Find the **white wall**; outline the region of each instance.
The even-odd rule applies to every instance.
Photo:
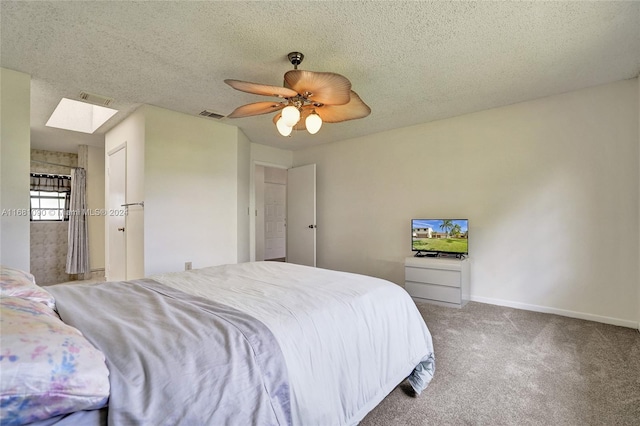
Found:
[[[30,76],[26,74],[0,67],[0,213],[0,264],[28,271],[30,267],[29,173],[30,161]]]
[[[144,220],[144,263],[146,276],[158,273],[184,270],[185,262],[190,261],[194,268],[237,262],[238,254],[238,132],[236,127],[201,118],[150,106],[144,106],[145,113]]]
[[[638,128],[639,126],[638,134],[639,132],[638,143],[640,147],[640,75],[636,78],[638,89]],[[636,318],[638,323],[638,328],[640,331],[640,278],[639,276],[638,285],[638,301],[637,314]],[[638,259],[638,266],[640,269],[640,256]],[[640,182],[639,187],[640,189]],[[640,234],[639,237],[640,240]],[[640,207],[639,210],[640,212]]]
[[[318,209],[318,266],[367,274],[403,283],[403,258],[411,255],[409,225],[411,217],[468,218],[470,229],[469,249],[472,260],[471,294],[474,300],[553,312],[631,326],[637,324],[639,236],[639,206],[638,81],[634,79],[495,109],[294,152],[294,166],[317,163]]]
[[[251,143],[251,161],[254,163],[272,166],[281,166],[287,168],[292,167],[293,161],[293,151],[285,150],[268,146],[255,143]]]

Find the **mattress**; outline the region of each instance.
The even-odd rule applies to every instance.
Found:
[[[176,273],[154,275],[151,279],[189,294],[217,301],[251,315],[266,325],[276,338],[284,356],[289,375],[293,425],[355,425],[407,376],[417,393],[427,386],[433,375],[435,367],[432,339],[428,329],[413,301],[403,288],[384,280],[362,275],[278,262],[255,262],[212,267]]]

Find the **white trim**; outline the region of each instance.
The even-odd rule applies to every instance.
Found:
[[[562,316],[586,320],[630,328],[639,328],[640,326],[638,322],[616,318],[608,317],[585,313],[566,310],[538,305],[534,305],[500,299],[489,298],[471,295],[471,301],[489,304],[508,307],[525,310],[544,313],[554,314]]]
[[[127,141],[124,141],[124,142],[118,145],[107,152],[107,157],[117,152],[118,151],[127,147]]]
[[[283,165],[267,162],[254,160],[254,169],[256,165],[257,166],[260,166],[272,168],[285,169],[287,170],[292,167],[289,167]]]

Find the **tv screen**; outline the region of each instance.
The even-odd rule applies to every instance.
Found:
[[[437,253],[464,255],[468,254],[468,219],[412,219],[411,223],[412,229],[412,251],[418,252],[439,254]]]

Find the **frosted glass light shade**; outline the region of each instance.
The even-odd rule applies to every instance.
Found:
[[[276,122],[276,126],[279,132],[282,136],[289,136],[291,133],[293,128],[292,127],[285,124],[284,117],[282,117]]]
[[[320,129],[323,123],[321,118],[318,114],[314,113],[312,113],[306,118],[305,122],[306,128],[310,134],[316,134]]]
[[[295,106],[289,105],[282,110],[282,115],[281,119],[283,119],[285,124],[290,127],[293,127],[299,121],[300,117],[300,111]]]

